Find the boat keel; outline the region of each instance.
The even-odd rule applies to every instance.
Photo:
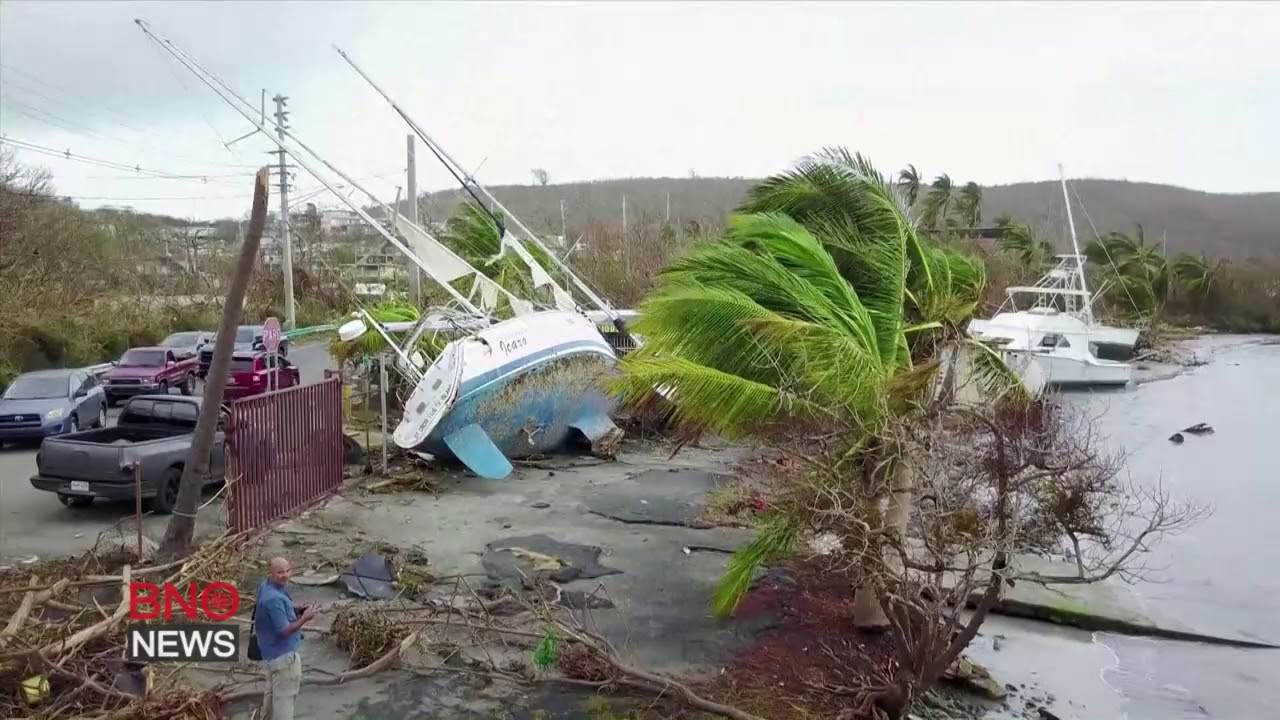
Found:
[[[502,479],[508,476],[513,470],[511,463],[482,428],[477,423],[471,423],[445,437],[444,442],[452,453],[467,467],[481,477],[488,479]]]
[[[619,447],[624,436],[624,432],[613,423],[607,415],[597,414],[583,417],[568,424],[570,427],[579,431],[591,442],[592,453],[597,456],[611,459],[616,457]]]

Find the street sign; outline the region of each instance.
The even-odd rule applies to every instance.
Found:
[[[282,332],[280,323],[278,319],[274,317],[270,317],[265,320],[262,333],[264,349],[270,353],[275,353],[278,351],[282,337]]]

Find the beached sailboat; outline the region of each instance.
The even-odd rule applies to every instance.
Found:
[[[616,350],[566,289],[561,288],[518,239],[506,231],[503,220],[509,220],[597,307],[595,311],[625,335],[627,320],[602,299],[491,193],[477,182],[339,47],[334,49],[388,103],[483,209],[485,204],[473,192],[478,191],[503,217],[491,216],[501,236],[502,251],[514,251],[531,274],[534,289],[549,292],[556,310],[532,311],[532,303],[515,298],[493,283],[481,297],[483,309],[490,311],[497,299],[495,288],[508,296],[516,317],[449,344],[418,382],[393,437],[398,446],[455,457],[484,477],[504,477],[512,471],[508,458],[547,453],[563,446],[576,431],[589,441],[598,454],[612,454],[622,434],[609,418],[617,399],[604,391],[600,381],[616,363]],[[446,277],[460,277],[473,269],[449,264],[452,259],[440,256],[440,245],[428,233],[396,213],[397,228],[424,262]]]
[[[410,343],[398,344],[365,312],[338,330],[341,337],[353,340],[372,328],[383,335],[399,359],[395,366],[417,384],[393,438],[402,447],[457,458],[482,477],[503,478],[513,470],[508,458],[545,453],[563,444],[576,430],[604,453],[615,447],[622,434],[608,416],[616,401],[597,381],[616,364],[616,354],[592,321],[583,314],[570,294],[558,286],[515,237],[502,233],[502,247],[514,251],[528,266],[536,287],[549,290],[556,309],[539,308],[530,300],[518,298],[474,268],[422,228],[394,212],[396,236],[330,183],[302,154],[310,156],[376,203],[378,199],[283,127],[269,127],[248,102],[171,43],[156,37],[144,22],[137,21],[142,30],[352,210],[445,290],[478,330],[450,342],[430,365],[410,350],[433,317],[439,322],[441,314],[426,313],[410,332]],[[625,331],[626,322],[563,265],[569,278],[612,320],[615,327]],[[374,85],[446,165],[453,162],[389,97]],[[499,322],[494,316],[503,302],[513,317]],[[471,282],[470,294],[462,294],[453,283]],[[518,225],[535,245],[541,242],[517,221]]]
[[[1074,254],[1058,256],[1058,263],[1034,285],[1009,287],[1005,306],[1012,308],[987,319],[973,319],[968,330],[976,338],[998,347],[1012,367],[1024,371],[1033,364],[1037,366],[1036,377],[1053,386],[1122,385],[1133,379],[1133,368],[1126,363],[1102,359],[1098,356],[1103,347],[1117,349],[1126,355],[1131,354],[1139,335],[1138,329],[1108,327],[1097,322],[1092,313],[1092,296],[1087,287],[1084,270],[1084,258],[1080,252],[1064,176],[1059,166],[1060,179]],[[1031,298],[1029,307],[1017,310],[1017,299],[1025,296]]]

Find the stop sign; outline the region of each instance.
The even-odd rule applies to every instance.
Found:
[[[262,335],[264,348],[267,352],[274,353],[278,351],[282,336],[281,326],[278,319],[274,317],[269,317],[264,321]]]

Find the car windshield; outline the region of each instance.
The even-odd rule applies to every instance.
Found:
[[[199,335],[197,332],[182,332],[171,334],[160,344],[165,347],[176,348],[183,348],[192,346],[196,343]]]
[[[255,368],[255,358],[232,358],[230,366],[230,372],[237,373],[253,372]]]
[[[257,335],[257,327],[242,327],[237,330],[235,342],[240,343],[249,343],[253,341]]]
[[[68,396],[68,379],[64,376],[19,376],[4,392],[3,398],[11,400],[23,400],[65,398]]]
[[[129,350],[124,354],[119,364],[124,367],[156,367],[163,366],[165,361],[165,355],[164,351],[156,350]]]

